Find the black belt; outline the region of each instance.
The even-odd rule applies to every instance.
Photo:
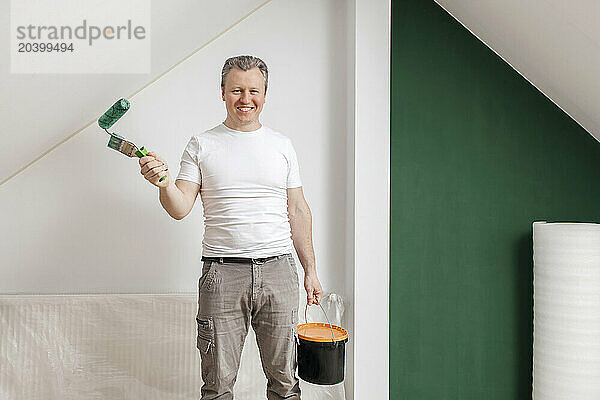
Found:
[[[206,257],[202,256],[201,261],[209,261],[223,263],[251,263],[255,262],[258,263],[262,263],[277,259],[281,257],[286,256],[286,254],[280,255],[261,258],[254,258],[232,257]]]

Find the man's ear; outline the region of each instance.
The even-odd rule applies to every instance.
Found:
[[[221,92],[222,100],[225,101],[224,94],[224,90],[225,89],[221,88]]]

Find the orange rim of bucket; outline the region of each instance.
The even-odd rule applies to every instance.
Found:
[[[331,325],[327,323],[312,323],[299,324],[297,328],[298,336],[301,339],[313,342],[339,342],[348,339],[348,334],[345,329],[336,325]],[[333,331],[333,339],[332,336],[332,329]]]

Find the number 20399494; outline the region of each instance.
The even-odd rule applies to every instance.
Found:
[[[26,43],[20,42],[22,43],[18,43],[18,53],[28,52],[73,52],[74,50],[73,43],[63,43],[65,42],[57,43],[39,43],[35,42],[31,43],[27,42]]]

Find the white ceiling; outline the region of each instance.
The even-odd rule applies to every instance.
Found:
[[[0,57],[0,119],[3,123],[2,144],[0,148],[0,183],[37,157],[105,112],[118,98],[127,97],[184,57],[207,42],[264,2],[264,0],[221,0],[217,2],[206,0],[153,0],[151,10],[151,73],[147,74],[10,74],[10,57]],[[9,55],[10,1],[0,1],[0,52]],[[217,80],[220,71],[215,71]]]
[[[467,28],[597,139],[600,140],[600,81],[597,76],[600,66],[600,3],[596,0],[575,0],[571,1],[555,0],[476,0],[437,0],[435,1]]]

